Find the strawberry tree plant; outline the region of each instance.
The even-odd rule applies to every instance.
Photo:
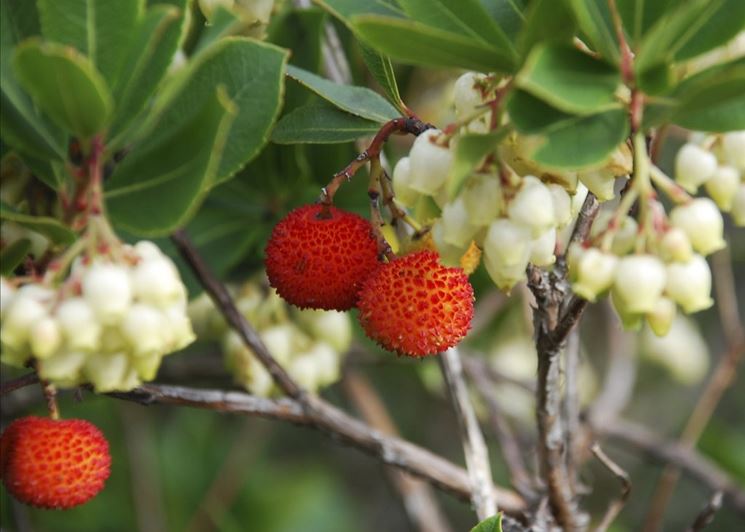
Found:
[[[657,530],[666,518],[701,529],[724,504],[724,521],[745,512],[745,494],[728,466],[718,467],[694,450],[745,351],[732,262],[737,262],[745,216],[745,3],[739,0],[632,1],[622,0],[314,0],[120,0],[0,0],[2,77],[1,330],[4,395],[38,382],[50,417],[22,416],[3,431],[0,472],[8,494],[33,507],[67,509],[98,495],[118,458],[98,429],[85,420],[64,419],[66,391],[144,403],[160,403],[287,420],[316,428],[375,456],[388,467],[412,525],[420,530],[448,530],[447,520],[430,484],[468,501],[476,515],[456,524],[480,530],[606,530],[617,518],[634,529]],[[640,338],[643,353],[688,386],[704,378],[709,357],[692,316],[717,304],[726,350],[701,391],[690,399],[692,415],[675,418],[684,428],[676,444],[622,418],[639,374],[630,339]],[[367,356],[398,368],[421,387],[406,386],[408,395],[448,395],[457,427],[448,435],[465,456],[465,468],[397,436],[385,406],[386,384],[377,393],[355,361]],[[646,516],[631,494],[637,478],[604,445],[614,438],[667,464],[661,479],[640,475],[654,492]],[[696,512],[677,504],[673,517],[666,509],[681,470],[705,485]],[[493,468],[481,425],[490,420],[505,465]],[[217,388],[198,385],[206,366],[173,370],[200,359],[227,381]],[[337,397],[343,388],[365,422],[344,410]],[[600,476],[619,479],[620,495],[601,485]],[[29,412],[10,409],[2,425]],[[593,365],[606,368],[602,383],[594,376]]]

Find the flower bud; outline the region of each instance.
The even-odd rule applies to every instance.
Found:
[[[394,167],[392,179],[396,200],[403,205],[410,208],[414,206],[419,198],[421,194],[411,188],[411,183],[412,179],[410,167],[410,157],[402,157]]]
[[[735,225],[739,227],[745,226],[745,183],[742,183],[738,188],[733,200],[730,214]]]
[[[186,295],[177,270],[172,262],[164,256],[160,258],[143,260],[132,270],[132,287],[135,297],[142,302],[152,304],[159,307],[167,306],[180,300],[184,300]]]
[[[92,351],[98,349],[101,332],[101,326],[87,301],[77,296],[63,301],[56,310],[55,316],[59,324],[66,342],[67,348],[74,351]]]
[[[552,195],[548,187],[535,177],[526,175],[523,179],[523,185],[508,205],[508,216],[515,222],[530,228],[534,237],[538,236],[542,233],[555,226],[556,220]]]
[[[57,351],[61,345],[62,341],[62,334],[57,321],[53,318],[46,316],[34,324],[30,330],[30,344],[31,350],[34,356],[39,359],[44,359],[49,357]]]
[[[705,185],[706,191],[709,195],[723,212],[729,212],[731,208],[734,197],[740,184],[740,176],[738,171],[732,166],[719,166],[712,177]]]
[[[609,288],[613,282],[618,262],[618,258],[612,254],[604,252],[596,248],[589,248],[582,251],[576,259],[577,270],[574,276],[576,279],[572,286],[572,290],[581,297],[590,301],[595,301],[597,296]]]
[[[721,213],[712,200],[706,198],[696,198],[686,204],[675,207],[670,214],[671,225],[681,228],[688,236],[694,249],[705,256],[726,246],[723,237],[723,222]]]
[[[722,154],[725,161],[740,171],[745,173],[745,131],[733,131],[722,134],[721,142]]]
[[[65,386],[73,386],[79,384],[81,380],[80,371],[86,359],[86,354],[78,351],[65,351],[63,350],[44,360],[40,361],[38,365],[39,371],[39,376],[43,379],[54,381],[56,385]]]
[[[626,311],[632,313],[647,313],[653,311],[665,287],[666,281],[666,272],[664,264],[656,257],[652,255],[632,255],[621,258],[616,269],[613,289],[622,303]]]
[[[30,336],[30,331],[34,324],[46,316],[47,312],[45,307],[26,287],[22,287],[15,296],[8,307],[5,314],[0,332],[0,338],[4,346],[15,351],[19,351],[25,348]]]
[[[675,174],[677,183],[690,193],[695,193],[701,185],[708,181],[713,175],[717,168],[717,161],[715,156],[711,153],[698,145],[691,143],[687,143],[678,150],[675,160]]]
[[[535,239],[531,241],[530,262],[537,266],[547,266],[552,264],[555,262],[556,258],[554,253],[556,245],[556,229],[552,228]]]
[[[502,201],[499,185],[497,178],[489,175],[476,175],[467,181],[461,194],[464,204],[469,216],[469,222],[475,226],[487,226],[498,216]]]
[[[677,313],[675,303],[667,297],[661,297],[652,311],[646,314],[646,319],[648,324],[656,336],[665,336],[669,331]]]
[[[143,303],[135,303],[130,307],[121,324],[122,334],[132,347],[134,356],[149,356],[162,353],[165,349],[167,337],[164,333],[167,323],[162,313],[154,307]]]
[[[591,192],[596,196],[599,201],[606,201],[612,199],[615,195],[614,190],[616,177],[611,171],[604,169],[599,170],[592,170],[579,173],[579,179],[587,188]]]
[[[487,234],[484,240],[484,254],[494,265],[517,266],[525,268],[529,259],[531,243],[531,234],[529,229],[506,218],[499,218],[490,224]]]
[[[442,132],[433,128],[419,135],[413,145],[409,155],[410,175],[411,180],[410,185],[412,189],[426,195],[435,196],[445,183],[449,173],[453,158],[451,150],[446,146],[436,143]]]
[[[691,313],[706,309],[713,305],[713,301],[710,296],[712,282],[711,271],[705,259],[700,255],[693,255],[689,262],[675,262],[667,265],[667,278],[666,293],[683,308],[684,312]]]
[[[129,307],[132,297],[132,293],[128,271],[119,264],[95,263],[84,273],[82,280],[82,294],[102,323],[107,324],[117,323],[124,315]]]
[[[482,91],[479,87],[486,79],[486,75],[473,72],[467,72],[459,77],[454,84],[454,91],[453,96],[456,115],[459,118],[467,117],[475,113],[478,107],[484,104],[484,99]]]
[[[129,364],[127,355],[121,352],[112,354],[93,354],[88,356],[83,370],[86,377],[93,385],[96,392],[126,391],[132,388],[123,387],[124,381],[129,369]]]
[[[555,222],[560,228],[570,223],[572,219],[571,204],[571,199],[565,188],[560,185],[552,183],[547,186],[552,196],[555,218]]]
[[[478,228],[470,223],[470,215],[461,196],[454,201],[445,205],[442,211],[442,216],[443,240],[448,244],[462,248],[464,248],[470,243]]]
[[[672,227],[663,234],[660,243],[660,253],[662,258],[667,262],[687,262],[693,256],[693,249],[687,234],[681,229],[677,227]]]

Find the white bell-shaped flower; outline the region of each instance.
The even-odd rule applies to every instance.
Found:
[[[726,243],[723,238],[723,221],[721,213],[713,201],[708,198],[696,198],[686,204],[675,207],[670,214],[670,220],[672,225],[683,230],[688,236],[694,249],[703,255],[707,255],[725,247]]]
[[[134,267],[131,274],[133,291],[136,298],[140,301],[162,307],[167,306],[185,298],[185,289],[175,266],[166,256],[158,258],[151,258],[142,261]]]
[[[572,262],[576,264],[576,272],[572,275],[576,280],[572,285],[572,290],[581,297],[590,301],[595,301],[598,295],[607,290],[613,282],[618,262],[618,257],[610,253],[604,252],[597,248],[592,247],[578,251],[576,256],[572,258]],[[575,246],[575,250],[582,249]]]
[[[118,390],[127,390],[123,387],[129,368],[129,359],[125,353],[119,353],[107,354],[99,353],[90,355],[86,359],[83,371],[86,377],[93,385],[96,391],[100,393]]]
[[[411,189],[430,196],[436,196],[445,183],[449,174],[453,159],[453,155],[449,147],[437,143],[442,133],[435,129],[430,129],[419,135],[415,141],[409,155]]]
[[[556,219],[552,195],[547,186],[534,176],[525,176],[521,188],[509,203],[507,209],[509,217],[515,222],[530,228],[533,236],[538,236],[556,225]]]
[[[162,311],[171,333],[171,337],[167,347],[167,351],[175,351],[180,350],[187,346],[197,339],[189,318],[183,305],[179,304],[175,304],[170,306]]]
[[[463,199],[460,195],[454,202],[449,203],[443,208],[441,217],[442,221],[443,239],[448,244],[459,247],[466,247],[471,241],[479,228],[470,222],[470,214]]]
[[[728,164],[733,166],[742,172],[745,172],[745,131],[733,131],[722,134],[721,143],[721,150],[723,158]]]
[[[668,262],[687,262],[693,255],[693,249],[689,238],[685,231],[677,227],[671,227],[665,232],[660,241],[660,253],[663,259]]]
[[[502,200],[498,181],[495,176],[487,175],[475,175],[466,182],[460,196],[462,198],[469,216],[469,222],[475,226],[485,226],[490,224],[498,215],[501,209]]]
[[[588,188],[582,183],[578,183],[575,193],[571,197],[571,218],[575,218],[579,213],[589,192]]]
[[[706,191],[709,195],[723,212],[728,212],[731,210],[734,197],[740,184],[740,173],[732,166],[725,165],[718,167],[714,174],[705,185]]]
[[[30,336],[30,331],[34,324],[45,317],[47,313],[46,305],[40,302],[28,289],[28,287],[22,287],[17,293],[8,307],[4,316],[0,333],[0,338],[3,344],[12,350],[20,351],[25,348]]]
[[[11,284],[5,277],[0,277],[0,321],[4,318],[6,309],[8,308],[15,295],[16,290]]]
[[[679,314],[674,320],[668,334],[660,337],[646,330],[642,333],[640,349],[644,357],[659,364],[670,372],[673,377],[683,384],[691,385],[701,381],[707,374],[710,356],[708,348],[695,322]]]
[[[647,313],[653,311],[666,285],[666,271],[665,266],[655,255],[631,255],[620,258],[616,269],[613,290],[618,296],[627,311],[631,313]]]
[[[562,227],[570,223],[572,219],[571,198],[566,190],[563,186],[554,183],[547,185],[547,186],[552,196],[555,219],[557,226]]]
[[[646,319],[648,324],[656,336],[664,336],[668,333],[677,314],[676,304],[670,299],[666,297],[661,297],[656,304],[654,309],[650,312],[646,314]]]
[[[735,225],[740,227],[745,226],[745,183],[740,184],[736,193],[733,199],[730,215]]]
[[[528,257],[522,262],[511,264],[506,264],[498,260],[493,260],[488,256],[484,254],[484,264],[488,274],[499,289],[508,292],[515,285],[526,278],[525,272],[528,262]]]
[[[457,118],[463,118],[472,115],[484,102],[483,93],[480,86],[486,78],[484,74],[473,72],[466,72],[457,79],[454,85],[453,99]]]
[[[130,307],[121,324],[121,330],[123,335],[129,343],[135,356],[149,356],[164,353],[168,338],[165,330],[168,325],[162,313],[155,307],[142,303],[136,303]]]
[[[645,315],[642,313],[630,311],[627,307],[625,302],[620,297],[617,291],[612,289],[610,293],[610,300],[612,305],[622,324],[624,330],[631,331],[635,331],[640,329]]]
[[[63,334],[68,349],[75,351],[93,351],[98,349],[102,328],[92,308],[85,299],[78,297],[73,297],[62,302],[56,310],[55,315]]]
[[[451,267],[459,266],[461,258],[465,252],[467,248],[457,246],[447,243],[444,239],[444,226],[442,219],[438,219],[433,225],[431,230],[432,240],[440,255],[440,260],[443,265]]]
[[[38,365],[39,371],[39,376],[43,379],[52,381],[61,386],[72,386],[80,383],[82,378],[81,371],[87,357],[86,353],[78,351],[70,351],[62,350],[47,359],[40,361]]]
[[[309,333],[312,337],[326,343],[340,353],[346,352],[350,347],[353,335],[351,322],[348,314],[344,312],[307,309],[300,312],[301,320],[306,326]]]
[[[557,235],[555,227],[547,231],[531,242],[530,259],[529,259],[531,263],[537,266],[548,266],[554,263],[556,259],[555,255],[556,239]]]
[[[524,271],[529,259],[532,239],[530,229],[507,218],[500,218],[491,223],[483,243],[484,255],[496,265],[513,266],[521,266]]]
[[[316,369],[317,379],[314,389],[318,389],[319,387],[326,386],[338,380],[340,373],[340,358],[338,353],[329,345],[324,342],[316,342],[306,354],[314,360]]]
[[[579,173],[579,179],[587,188],[591,192],[596,196],[599,201],[606,201],[611,199],[615,196],[614,189],[616,177],[612,172],[606,169],[590,170]]]
[[[411,183],[412,177],[410,169],[410,157],[402,157],[397,163],[394,168],[392,178],[393,187],[396,199],[401,204],[410,208],[415,205],[420,196],[420,193],[411,188]]]
[[[666,293],[683,308],[684,312],[691,313],[706,309],[713,305],[713,301],[710,296],[712,284],[712,276],[708,263],[701,255],[695,254],[688,262],[674,262],[667,265],[667,278]]]
[[[701,147],[692,143],[687,143],[678,150],[675,160],[675,175],[677,183],[690,193],[695,193],[699,187],[708,181],[714,174],[717,168],[717,159],[712,153]]]
[[[45,316],[34,324],[30,330],[30,343],[31,351],[36,358],[41,359],[48,358],[60,348],[63,339],[61,329],[58,323],[53,317]]]
[[[105,324],[117,323],[125,314],[131,304],[132,296],[132,289],[128,270],[122,265],[98,262],[92,264],[84,274],[82,280],[82,292],[84,297],[96,314],[99,320]]]
[[[295,337],[301,334],[294,325],[287,323],[273,326],[266,329],[260,332],[260,336],[264,344],[269,352],[280,364],[284,365],[288,363],[294,353]]]
[[[291,377],[302,387],[311,391],[315,389],[318,378],[318,370],[316,361],[314,357],[307,353],[303,353],[298,355],[292,360],[287,369]]]

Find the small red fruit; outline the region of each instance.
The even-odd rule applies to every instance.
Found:
[[[99,429],[87,421],[78,419],[62,420],[29,416],[17,420],[10,424],[0,437],[0,471],[3,483],[8,491],[21,502],[37,507],[51,509],[68,509],[87,502],[101,491],[110,473],[111,458],[107,441]]]
[[[361,290],[358,304],[360,322],[367,335],[386,349],[405,355],[420,357],[441,352],[457,344],[468,332],[473,314],[474,291],[463,269],[445,267],[440,264],[438,254],[431,251],[421,251],[404,256],[382,266],[368,278]]]
[[[285,300],[301,308],[308,308],[345,311],[356,305],[358,291],[365,279],[379,266],[377,244],[370,223],[358,215],[332,207],[328,209],[328,217],[322,216],[322,205],[308,205],[293,210],[275,226],[266,248],[266,270],[270,283]]]

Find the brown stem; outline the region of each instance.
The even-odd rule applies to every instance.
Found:
[[[39,378],[37,373],[33,371],[22,376],[5,381],[0,386],[0,396],[3,396],[14,391],[27,386],[33,385],[39,382]]]
[[[721,508],[722,504],[723,494],[721,491],[717,491],[710,498],[706,505],[698,515],[689,529],[689,532],[697,532],[706,528],[713,520],[716,514]]]
[[[605,532],[620,512],[631,494],[632,484],[628,473],[611,459],[603,450],[598,443],[592,445],[591,450],[594,456],[618,479],[621,484],[621,493],[618,499],[612,502],[609,506],[599,525],[595,528],[596,532]]]

